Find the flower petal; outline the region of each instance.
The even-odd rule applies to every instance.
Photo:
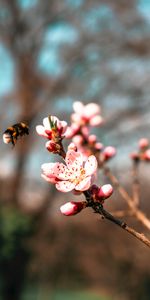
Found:
[[[78,124],[80,124],[81,118],[82,118],[79,114],[75,113],[73,113],[72,112],[71,117],[72,122],[74,122]]]
[[[44,126],[40,125],[37,125],[36,128],[37,133],[41,136],[45,137],[49,137],[48,136],[45,132],[45,130]]]
[[[84,191],[89,189],[91,185],[91,176],[89,176],[87,177],[81,181],[78,185],[75,186],[75,190]]]
[[[72,172],[78,171],[83,164],[83,158],[81,153],[80,152],[72,151],[74,150],[71,150],[67,151],[65,160],[67,165],[68,169],[74,171]]]
[[[50,125],[49,118],[47,117],[43,119],[43,124],[46,130],[50,130],[51,132],[51,126]]]
[[[41,174],[41,177],[48,182],[56,184],[58,181],[59,180],[55,177],[49,177],[43,174]]]
[[[74,189],[75,188],[75,184],[70,182],[71,181],[61,181],[57,183],[56,186],[57,189],[62,192],[68,192]]]
[[[100,106],[98,104],[94,103],[90,103],[86,105],[84,111],[84,115],[85,117],[90,119],[92,117],[95,115],[98,115],[100,112]]]
[[[86,176],[88,176],[94,174],[97,168],[97,161],[95,156],[93,155],[91,155],[91,157],[90,155],[85,163],[84,169],[85,169]]]
[[[61,176],[59,177],[59,175],[65,173],[67,168],[66,167],[63,163],[45,163],[44,165],[43,163],[41,167],[43,172],[46,176],[51,176],[49,177],[54,176],[58,178],[62,178],[61,177]]]
[[[65,121],[59,121],[59,128],[62,128],[62,134],[64,134],[66,132],[67,128],[67,122]]]
[[[82,102],[78,101],[75,101],[73,104],[73,108],[76,113],[80,115],[82,115],[84,108],[85,107]]]
[[[101,116],[97,115],[93,117],[92,117],[89,122],[91,126],[98,126],[102,124],[103,122],[103,118]]]

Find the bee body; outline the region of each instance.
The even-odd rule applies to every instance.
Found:
[[[28,135],[29,133],[29,128],[25,123],[21,122],[19,123],[17,123],[7,128],[3,134],[3,139],[4,143],[9,144],[7,143],[12,143],[13,147],[16,143],[19,136],[20,137],[24,135]]]

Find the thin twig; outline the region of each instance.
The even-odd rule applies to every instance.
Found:
[[[102,214],[105,218],[114,223],[131,234],[146,245],[150,248],[150,240],[146,237],[145,236],[143,233],[140,233],[136,231],[132,228],[130,227],[125,223],[117,219],[109,213],[102,207],[101,206],[99,213]]]
[[[93,209],[95,213],[99,213],[104,218],[112,222],[120,227],[131,234],[139,240],[150,248],[150,240],[142,233],[137,232],[137,231],[130,227],[123,221],[120,220],[116,218],[111,214],[104,209],[102,204],[99,202],[97,202],[93,201],[93,199],[90,194],[89,191],[85,191],[83,192],[86,198],[89,207],[93,208]]]
[[[139,205],[140,188],[138,176],[138,173],[139,161],[133,161],[132,175],[133,177],[133,184],[132,188],[133,194],[133,200],[136,207],[140,206]]]
[[[130,197],[130,196],[127,192],[120,184],[118,180],[111,172],[109,168],[103,165],[103,169],[105,173],[105,174],[110,180],[113,184],[118,190],[123,199],[124,199],[130,208],[134,216],[146,227],[150,230],[150,220],[146,217],[144,213],[136,207],[132,197]]]

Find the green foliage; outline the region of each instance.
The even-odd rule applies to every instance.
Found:
[[[104,296],[100,296],[97,292],[97,294],[95,293],[80,291],[77,292],[73,291],[59,290],[49,291],[48,289],[44,289],[44,287],[39,291],[38,289],[32,290],[34,289],[27,290],[23,297],[23,300],[29,300],[27,299],[34,300],[38,299],[47,300],[51,300],[49,299],[58,300],[77,300],[75,299],[82,300],[110,300],[112,299]]]
[[[25,215],[15,208],[11,207],[2,207],[0,213],[0,236],[1,246],[0,253],[1,259],[5,257],[11,258],[16,248],[21,241],[22,244],[22,240],[27,236],[30,231],[31,226],[31,222],[32,220],[30,216]]]

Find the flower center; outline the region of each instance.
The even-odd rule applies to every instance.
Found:
[[[76,185],[78,185],[85,177],[85,171],[81,166],[80,169],[75,171],[70,181]]]

